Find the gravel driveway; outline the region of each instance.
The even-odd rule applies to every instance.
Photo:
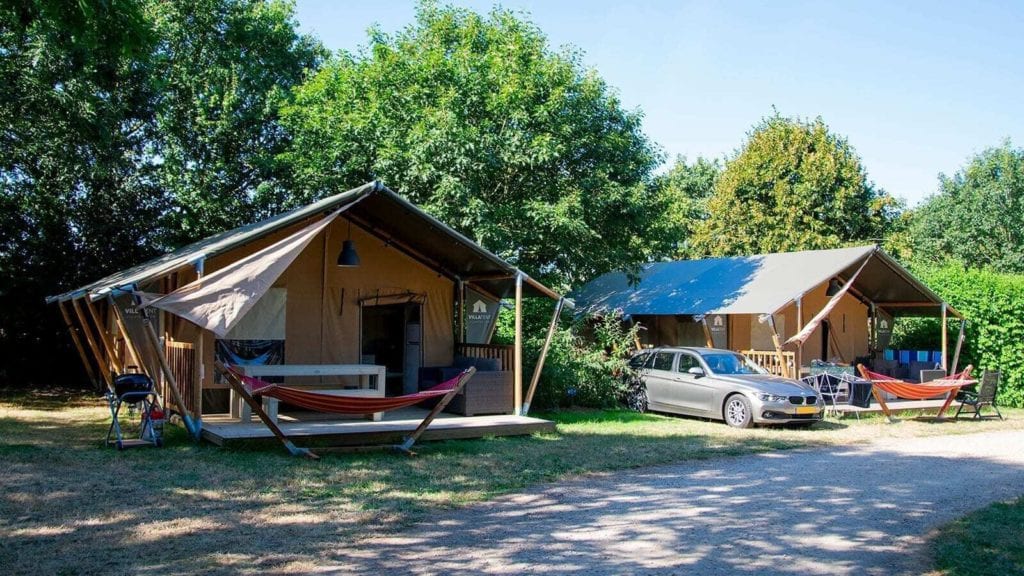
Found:
[[[733,458],[716,459],[581,478],[445,514],[391,537],[368,539],[352,547],[341,545],[325,573],[407,573],[430,574],[524,573],[577,574],[920,574],[930,569],[923,545],[925,535],[938,525],[994,501],[1024,495],[1024,431],[907,439],[850,447],[786,451]]]

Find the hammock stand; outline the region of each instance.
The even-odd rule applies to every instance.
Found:
[[[918,400],[930,399],[946,394],[946,399],[935,417],[941,419],[961,387],[974,383],[969,377],[973,367],[969,364],[964,371],[929,383],[916,383],[908,382],[869,370],[861,364],[857,364],[857,368],[863,378],[872,382],[872,394],[890,423],[894,422],[890,409],[879,391],[887,392],[900,398]]]
[[[412,394],[387,398],[346,397],[320,393],[282,386],[244,375],[216,360],[216,366],[225,376],[230,387],[251,407],[253,411],[293,456],[303,456],[313,459],[319,459],[318,455],[307,448],[297,447],[263,409],[261,404],[254,396],[267,396],[315,411],[344,414],[371,414],[410,406],[427,399],[441,397],[437,403],[413,432],[404,438],[402,444],[346,447],[322,447],[319,451],[359,451],[377,449],[392,449],[411,456],[416,454],[410,449],[435,418],[463,388],[476,371],[473,367],[468,368],[456,377],[431,388]]]

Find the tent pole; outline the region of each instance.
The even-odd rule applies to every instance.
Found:
[[[111,376],[111,367],[101,353],[93,335],[91,329],[79,304],[77,299],[71,299],[71,307],[73,308],[85,335],[90,348],[97,362],[103,379],[109,390],[113,390],[113,384]]]
[[[464,282],[461,278],[457,280],[457,300],[458,312],[457,316],[458,328],[457,343],[460,344],[465,343],[466,336],[465,329],[465,297],[466,291]]]
[[[713,336],[711,332],[710,328],[708,324],[706,315],[701,315],[701,323],[705,338],[707,348],[714,348]]]
[[[110,360],[110,364],[116,373],[123,373],[123,368],[119,359],[117,358],[113,344],[109,339],[109,335],[90,297],[87,294],[84,299],[89,314],[95,324],[100,336],[101,341],[103,345],[102,347],[106,352]]]
[[[522,327],[523,283],[523,275],[520,271],[516,276],[515,281],[515,319],[514,324],[515,328],[514,347],[514,413],[519,414],[522,410],[523,393],[522,386],[522,359]]]
[[[803,319],[802,296],[801,296],[796,299],[797,317],[797,333],[800,333],[803,329]],[[802,367],[802,354],[803,340],[799,340],[797,347],[795,361],[795,368],[798,377],[800,375]]]
[[[952,363],[950,373],[956,373],[956,369],[957,369],[962,346],[965,339],[965,332],[966,320],[961,319],[961,323]]]
[[[558,300],[546,337],[545,341],[532,376],[530,386],[522,406],[521,415],[527,416],[546,358],[552,340],[564,305],[565,300],[564,297]]]
[[[186,407],[175,377],[169,365],[155,329],[147,314],[142,312],[143,323],[152,346],[157,357],[164,375],[166,382],[186,428],[189,433],[196,441],[200,441],[200,431],[193,421]]]
[[[130,337],[125,324],[121,311],[114,301],[112,295],[108,294],[107,299],[108,305],[114,313],[115,324],[122,335],[129,353],[137,366],[141,372],[146,373],[147,371],[141,356],[135,344]]]
[[[80,338],[71,318],[64,305],[64,301],[58,301],[57,304],[78,353],[82,362],[88,377],[93,386],[98,390],[100,389],[100,382],[97,378],[92,365],[86,353]]]
[[[942,370],[948,370],[948,321],[947,306],[944,301],[941,306],[941,315],[942,331],[941,335],[942,355]]]
[[[780,335],[778,333],[774,319],[774,315],[769,315],[768,318],[769,325],[772,331],[772,339],[776,352],[783,378],[790,378],[788,366],[785,361]]]
[[[202,425],[202,391],[204,386],[205,374],[205,343],[207,331],[200,328],[195,347],[195,355],[199,369],[193,374],[194,380],[192,393],[195,410],[195,415],[197,419],[194,432],[196,441],[199,441],[199,436]],[[203,278],[205,270],[205,257],[194,262],[194,266],[197,280]],[[164,358],[163,354],[165,351],[161,348],[159,357]],[[177,381],[173,382],[176,388]]]

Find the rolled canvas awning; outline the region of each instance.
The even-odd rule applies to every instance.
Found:
[[[267,247],[196,280],[164,296],[144,302],[143,306],[158,308],[184,318],[210,331],[223,338],[272,286],[310,242],[319,234],[340,214],[339,210]]]

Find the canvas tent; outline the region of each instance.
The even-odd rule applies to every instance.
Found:
[[[396,346],[403,347],[404,364],[388,365],[388,374],[398,373],[400,389],[413,385],[417,366],[449,366],[456,355],[467,353],[465,338],[466,293],[493,301],[514,299],[516,318],[516,345],[499,351],[507,361],[504,369],[514,372],[516,413],[524,403],[521,315],[521,298],[538,295],[564,302],[560,295],[424,212],[379,182],[372,182],[287,213],[215,235],[67,293],[47,298],[60,307],[88,372],[109,386],[111,375],[135,368],[179,389],[183,411],[198,421],[217,390],[227,393],[214,376],[215,355],[248,353],[263,361],[293,364],[338,364],[383,363]],[[359,266],[339,267],[339,250],[346,240],[358,248]],[[470,350],[497,348],[478,343]],[[148,322],[143,310],[157,311]]]
[[[615,309],[646,326],[645,343],[655,345],[709,345],[741,351],[785,352],[792,355],[795,365],[806,366],[815,358],[851,362],[884,346],[893,318],[901,316],[941,316],[944,326],[949,315],[963,317],[879,247],[870,245],[847,248],[654,263],[644,266],[635,285],[625,273],[606,273],[573,293],[579,314],[601,314]],[[948,342],[942,341],[942,361],[945,365]]]

